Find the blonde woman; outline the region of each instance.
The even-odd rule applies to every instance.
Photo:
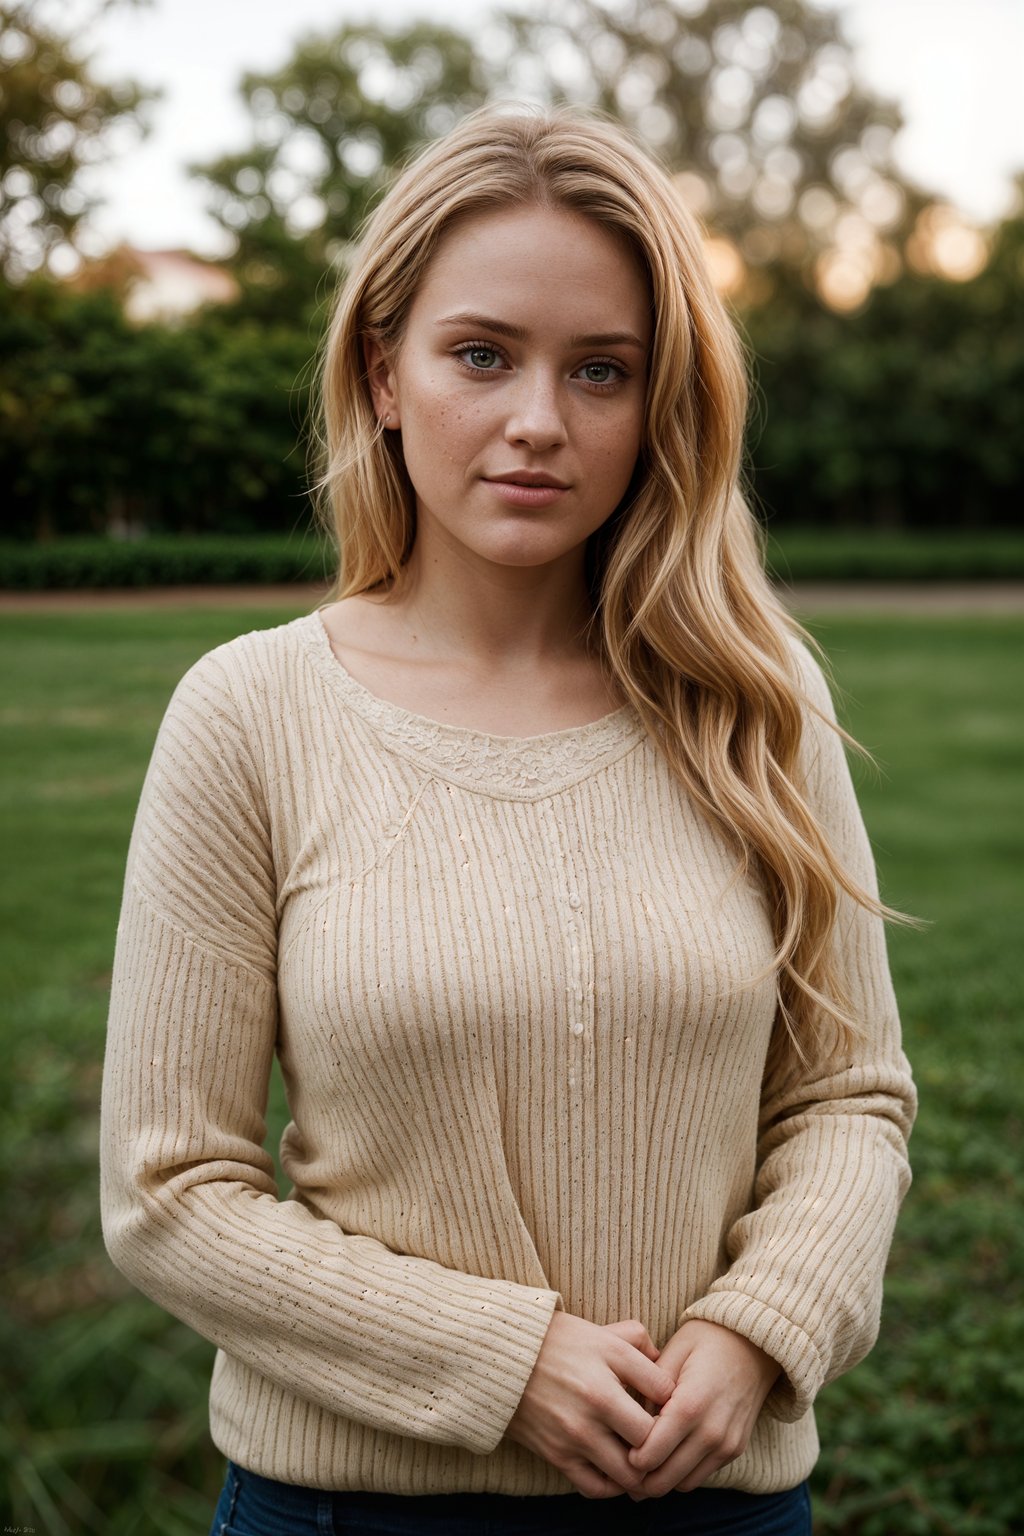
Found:
[[[915,1095],[900,1041],[873,866],[823,675],[767,584],[738,482],[746,395],[741,349],[704,266],[699,231],[662,170],[618,128],[592,115],[490,109],[470,117],[406,168],[373,214],[334,313],[322,360],[323,499],[338,540],[339,573],[329,600],[297,620],[242,635],[199,658],[176,687],[156,740],[132,835],[116,951],[103,1093],[102,1210],[108,1252],[135,1285],[218,1346],[210,1393],[211,1433],[228,1464],[212,1532],[250,1536],[333,1532],[808,1532],[815,1394],[869,1350],[877,1329],[883,1268],[902,1192]],[[292,1188],[281,1199],[264,1141],[268,1076],[276,1052],[292,1112],[279,1154]]]

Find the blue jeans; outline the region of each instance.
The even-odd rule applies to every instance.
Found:
[[[523,1497],[490,1493],[407,1495],[362,1491],[325,1491],[274,1481],[251,1472],[230,1461],[209,1536],[374,1536],[594,1536],[598,1532],[608,1536],[812,1536],[808,1483],[778,1494],[757,1495],[727,1490],[698,1489],[690,1493],[670,1492],[662,1497],[634,1503],[624,1495],[608,1500],[590,1500],[577,1493]]]

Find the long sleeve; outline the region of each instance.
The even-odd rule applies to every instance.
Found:
[[[455,1271],[425,1258],[398,1253],[367,1235],[349,1234],[294,1199],[280,1201],[264,1142],[268,1084],[278,1026],[276,881],[265,784],[257,748],[248,740],[226,662],[212,650],[184,674],[166,710],[149,763],[131,837],[115,951],[102,1091],[100,1184],[104,1241],[115,1266],[159,1305],[267,1379],[326,1411],[386,1431],[486,1454],[497,1445],[519,1400],[560,1297],[555,1291]]]
[[[804,1415],[822,1386],[857,1363],[873,1346],[879,1326],[883,1274],[899,1206],[911,1179],[905,1146],[916,1111],[916,1094],[900,1041],[900,1026],[890,976],[882,921],[842,896],[835,938],[840,966],[861,1034],[848,1056],[806,1071],[790,1068],[763,1088],[753,1208],[736,1222],[726,1236],[729,1267],[683,1315],[721,1324],[749,1338],[780,1363],[783,1372],[766,1403],[767,1414],[788,1423]],[[809,711],[801,754],[807,794],[845,866],[863,889],[878,896],[874,862],[839,736]],[[807,695],[830,720],[836,719],[826,683],[807,651],[799,648]]]

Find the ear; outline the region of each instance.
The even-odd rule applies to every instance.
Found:
[[[400,426],[400,416],[396,378],[391,355],[386,349],[380,337],[372,332],[363,336],[363,350],[366,367],[366,375],[375,411],[379,419],[385,427],[394,429]]]

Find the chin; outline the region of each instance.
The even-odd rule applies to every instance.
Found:
[[[547,563],[564,558],[576,548],[581,541],[566,540],[563,532],[560,538],[555,529],[544,525],[536,518],[532,521],[525,520],[495,531],[493,537],[479,540],[475,546],[477,552],[486,558],[502,563],[519,564],[532,564]]]
[[[480,551],[481,556],[496,565],[514,568],[536,568],[551,565],[566,557],[571,551],[563,548],[553,549],[539,549],[535,547]]]

